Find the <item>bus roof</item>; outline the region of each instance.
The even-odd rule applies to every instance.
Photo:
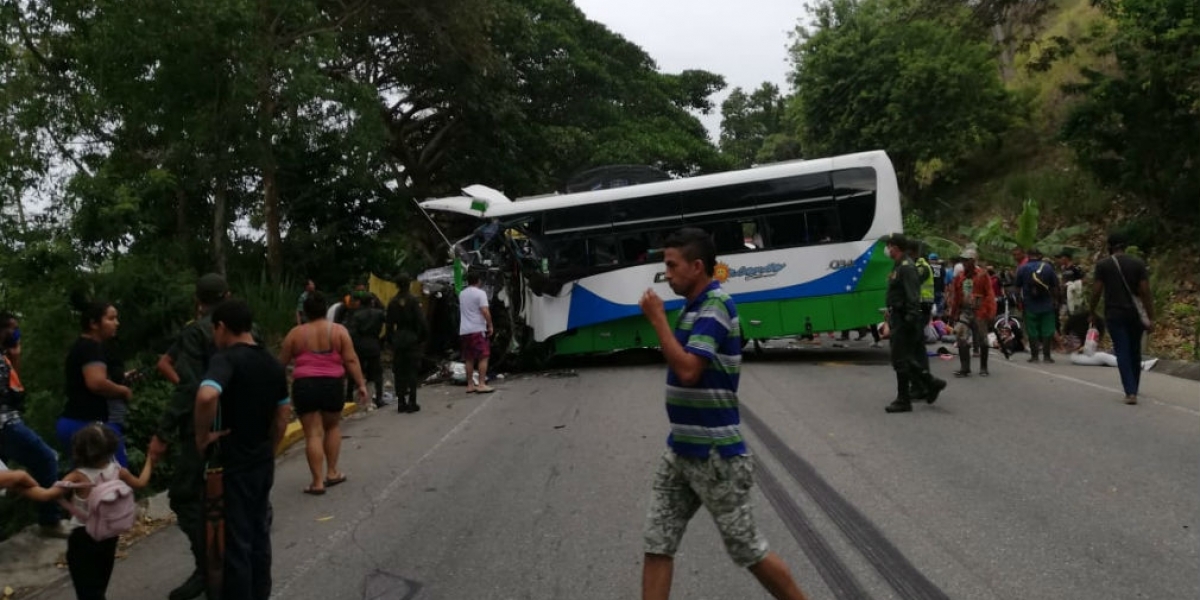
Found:
[[[875,167],[886,166],[888,173],[893,169],[885,151],[877,150],[828,158],[777,163],[740,170],[609,189],[568,194],[544,195],[512,201],[500,192],[482,185],[474,185],[463,189],[465,195],[428,200],[419,204],[423,209],[450,212],[483,218],[502,218],[582,205],[602,203],[664,194],[685,192],[735,184],[859,167]]]

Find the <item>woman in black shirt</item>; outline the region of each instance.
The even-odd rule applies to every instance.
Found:
[[[79,307],[82,333],[69,350],[65,367],[67,401],[56,425],[56,432],[61,448],[68,449],[72,447],[71,440],[76,432],[94,422],[109,423],[108,402],[110,398],[128,401],[131,397],[131,390],[126,386],[115,383],[109,377],[104,343],[116,336],[119,325],[117,310],[112,304],[104,302],[92,302]],[[117,461],[123,466],[128,466],[123,439],[117,453]]]

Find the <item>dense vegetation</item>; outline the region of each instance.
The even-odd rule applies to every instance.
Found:
[[[1043,235],[1068,225],[1120,220],[1144,250],[1179,256],[1166,242],[1192,233],[1200,213],[1200,23],[1195,0],[820,0],[802,21],[792,48],[792,89],[734,90],[724,104],[720,144],[714,145],[695,115],[715,109],[711,97],[725,86],[723,76],[698,70],[662,74],[642,49],[587,18],[568,0],[0,0],[0,307],[20,312],[24,331],[22,377],[31,393],[29,421],[46,435],[62,403],[62,359],[76,328],[66,300],[72,292],[115,301],[122,316],[119,350],[130,366],[149,365],[191,314],[191,286],[200,272],[225,272],[238,295],[249,298],[269,339],[285,333],[303,279],[332,290],[370,272],[386,275],[438,263],[446,253],[413,205],[416,198],[455,193],[463,184],[484,183],[514,196],[557,190],[570,175],[591,167],[617,163],[651,164],[679,177],[784,159],[879,148],[888,150],[899,169],[913,228],[954,241],[986,235],[1001,242],[1028,200],[1040,202]],[[169,386],[151,379],[135,390],[132,444],[140,448]],[[1164,288],[1167,306],[1195,304]],[[12,503],[0,505],[2,523],[13,525]]]

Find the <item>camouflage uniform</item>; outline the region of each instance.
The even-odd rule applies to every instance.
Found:
[[[711,513],[730,557],[740,567],[746,568],[759,563],[768,554],[768,544],[757,528],[751,511],[750,494],[753,485],[755,464],[751,455],[743,455],[723,458],[714,450],[707,459],[679,456],[669,447],[663,454],[654,477],[652,502],[644,531],[645,552],[650,554],[675,555],[688,523],[701,506],[707,507]]]
[[[168,490],[170,506],[177,516],[177,524],[188,539],[198,572],[203,573],[205,550],[203,531],[203,505],[205,490],[205,460],[196,449],[194,430],[194,410],[197,392],[201,379],[206,371],[209,359],[215,351],[211,318],[207,313],[199,319],[188,324],[168,352],[180,378],[166,410],[160,418],[156,434],[174,449],[175,455],[172,460],[174,471]]]

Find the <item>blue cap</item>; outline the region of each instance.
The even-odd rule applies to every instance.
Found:
[[[932,253],[928,255],[928,260],[938,260],[940,256],[936,253]]]

